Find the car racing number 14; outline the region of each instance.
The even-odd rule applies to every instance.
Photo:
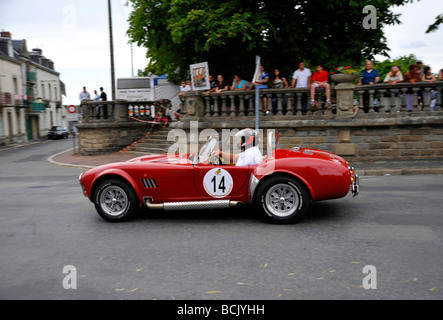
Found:
[[[233,181],[232,177],[229,172],[221,168],[215,168],[208,171],[205,175],[203,181],[203,185],[206,192],[211,196],[215,198],[221,198],[225,197],[230,194],[233,188]]]

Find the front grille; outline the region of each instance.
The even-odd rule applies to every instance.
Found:
[[[157,185],[155,180],[153,179],[142,179],[142,181],[145,187],[148,188],[157,188]]]

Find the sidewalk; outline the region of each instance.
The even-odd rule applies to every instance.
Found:
[[[439,174],[443,174],[443,160],[418,160],[414,161],[382,161],[352,162],[351,165],[355,167],[357,173],[361,176],[403,175],[418,175]],[[140,153],[131,153],[129,152],[115,153],[93,156],[86,156],[74,155],[72,149],[60,153],[47,158],[48,162],[58,165],[88,169],[104,164],[118,162],[122,162],[144,155]]]
[[[39,139],[41,140],[34,140],[27,142],[21,143],[17,143],[5,145],[0,146],[0,152],[25,147],[34,145],[39,144],[45,141],[47,141],[43,139]]]

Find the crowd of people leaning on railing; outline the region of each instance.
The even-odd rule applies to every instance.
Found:
[[[318,101],[316,101],[316,90],[322,88],[325,92],[325,99],[323,111],[325,113],[332,109],[334,113],[335,102],[331,97],[330,75],[335,72],[328,73],[321,65],[317,65],[314,73],[301,61],[297,69],[293,74],[290,80],[281,75],[280,69],[274,69],[273,74],[269,75],[261,66],[261,79],[262,83],[259,88],[264,89],[305,88],[308,92],[304,92],[301,98],[301,113],[306,115],[309,105],[316,114],[318,107]],[[360,72],[357,81],[357,86],[365,85],[363,96],[363,112],[368,113],[371,107],[369,90],[367,90],[367,86],[381,83],[390,84],[395,87],[398,83],[407,83],[414,84],[418,82],[425,82],[432,84],[436,81],[443,81],[443,69],[440,70],[437,77],[434,76],[430,67],[423,67],[422,61],[417,61],[416,64],[409,65],[409,70],[403,75],[399,66],[394,66],[381,82],[381,76],[378,71],[373,68],[373,63],[368,60],[365,64],[365,68]],[[222,75],[218,75],[216,80],[213,76],[209,76],[210,84],[210,89],[205,94],[212,97],[228,91],[245,90],[252,90],[255,85],[241,77],[238,73],[231,83],[227,82]],[[412,89],[408,88],[406,92],[406,111],[412,111],[414,95]],[[192,91],[192,86],[191,81],[182,81],[180,88],[180,96],[182,96],[188,91]],[[437,91],[433,89],[430,92],[430,110],[434,111],[437,101]],[[264,115],[271,113],[268,109],[268,98],[266,94],[262,94]],[[424,97],[423,88],[417,91],[418,105],[423,105]],[[277,98],[273,94],[272,101],[273,110],[271,112],[276,113]],[[379,113],[380,107],[374,105],[374,111]],[[393,94],[396,98],[400,90]],[[443,91],[442,93],[442,104],[443,102]],[[385,96],[390,97],[389,93]]]

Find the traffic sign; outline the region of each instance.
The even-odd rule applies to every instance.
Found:
[[[67,109],[68,113],[72,113],[71,114],[77,113],[77,107],[75,105],[71,105],[67,107]]]

